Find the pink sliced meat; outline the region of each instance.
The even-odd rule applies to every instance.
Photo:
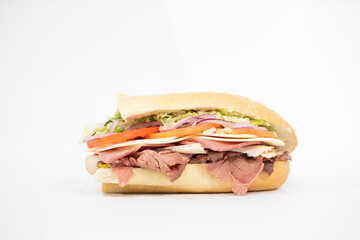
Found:
[[[218,162],[208,164],[207,167],[208,172],[209,172],[218,178],[218,180],[223,181],[229,180],[231,176],[230,173],[230,164],[228,161],[220,160],[221,161],[216,161]]]
[[[167,172],[167,174],[169,177],[171,182],[172,182],[179,178],[184,170],[187,164],[178,164],[176,165],[172,167],[171,167],[169,172]]]
[[[248,188],[251,184],[259,175],[262,172],[264,164],[261,159],[255,158],[256,159],[251,159],[243,157],[240,158],[236,157],[236,159],[232,161],[229,162],[231,162],[230,167],[230,173],[232,177],[235,184],[233,184],[233,192],[238,194],[240,195],[244,195],[247,191]]]
[[[224,152],[214,152],[210,151],[209,153],[205,154],[199,154],[191,159],[189,163],[196,164],[206,163],[211,162],[216,162],[223,159],[224,157]]]
[[[260,156],[255,158],[250,158],[241,153],[224,151],[224,149],[235,148],[246,145],[255,144],[259,142],[231,143],[226,143],[201,139],[200,143],[223,151],[210,151],[206,154],[199,154],[195,155],[189,154],[184,154],[158,148],[146,149],[139,150],[141,146],[124,149],[125,148],[110,150],[102,153],[102,159],[112,162],[115,166],[113,172],[118,177],[120,186],[125,186],[133,174],[132,168],[141,168],[161,172],[167,174],[172,182],[179,178],[184,170],[187,164],[193,164],[206,163],[208,172],[217,177],[219,181],[233,180],[232,191],[240,195],[244,195],[251,184],[259,175],[263,171],[269,174],[273,171],[273,161],[289,160],[290,156],[286,153],[270,159],[266,159]]]
[[[118,164],[122,166],[135,167],[139,167],[138,162],[137,164],[137,160],[136,158],[132,156],[128,156],[128,157],[121,158],[118,162]]]
[[[119,184],[122,188],[123,187],[128,183],[130,179],[133,174],[132,167],[116,166],[112,169],[112,172],[116,175],[119,180]]]
[[[251,142],[242,142],[238,143],[230,142],[224,142],[212,140],[197,138],[196,138],[191,141],[197,142],[204,146],[206,148],[208,148],[214,151],[229,151],[238,148],[246,146],[253,145],[261,144],[262,142],[257,141]]]
[[[169,171],[170,171],[170,169],[168,165],[164,162],[162,157],[161,154],[155,151],[151,150],[145,150],[139,153],[140,154],[138,158],[137,157],[137,162],[140,167],[143,168],[147,169],[161,172],[165,173]]]
[[[265,158],[265,160],[273,162],[278,161],[286,161],[291,160],[291,156],[287,153],[289,152],[284,152],[283,154],[275,156],[276,157],[269,158]]]
[[[126,156],[134,153],[138,151],[142,146],[140,145],[136,146],[120,148],[117,148],[101,152],[99,152],[99,156],[101,160],[105,163],[114,163],[118,160]]]
[[[187,163],[185,156],[179,153],[175,152],[169,152],[165,151],[161,152],[157,152],[152,150],[145,150],[138,153],[138,157],[136,161],[138,166],[142,168],[149,169],[155,171],[162,172],[166,174],[170,177],[170,181],[175,181],[181,174],[185,167]]]
[[[169,170],[166,174],[170,177],[170,181],[174,181],[181,176],[181,175],[187,164],[190,157],[187,156],[187,155],[174,152],[166,152],[162,154],[162,159],[169,167],[170,165],[170,172]]]
[[[263,172],[268,173],[266,174],[271,175],[273,171],[274,166],[274,162],[270,161],[264,161],[263,160],[264,164]]]
[[[234,180],[233,183],[232,187],[232,191],[240,196],[244,196],[247,193],[248,187],[247,187],[239,182]]]
[[[162,151],[164,152],[160,152],[160,153],[162,157],[162,161],[163,161],[169,166],[173,166],[179,164],[184,164],[188,162],[184,160],[183,155],[177,152],[170,152]]]
[[[240,195],[244,195],[252,182],[258,177],[262,170],[264,165],[261,158],[247,158],[238,153],[226,153],[224,159],[207,165],[207,170],[221,181],[229,180],[231,177],[233,180],[233,186],[232,191]]]

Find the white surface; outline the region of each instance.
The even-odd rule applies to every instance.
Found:
[[[359,130],[360,32],[360,3],[356,1],[201,1],[0,1],[0,107],[1,111],[0,140],[2,157],[0,171],[0,239],[101,239],[113,238],[166,239],[356,239],[360,238]],[[250,193],[244,197],[237,197],[231,194],[217,195],[102,195],[100,188],[86,172],[84,166],[85,150],[77,145],[85,123],[101,121],[115,112],[116,94],[120,92],[135,95],[186,91],[216,91],[234,93],[251,97],[274,109],[292,124],[298,135],[299,145],[293,155],[291,174],[287,183],[278,191]]]

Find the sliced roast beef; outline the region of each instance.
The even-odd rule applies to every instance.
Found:
[[[236,156],[230,157],[234,159],[233,160],[229,160],[231,164],[230,165],[230,173],[235,183],[233,186],[233,192],[237,193],[240,195],[244,195],[247,191],[247,190],[250,185],[259,175],[262,171],[264,165],[261,159],[262,158],[246,158],[242,156],[239,156],[241,157],[234,155]]]
[[[189,162],[191,164],[199,164],[203,163],[216,162],[223,159],[224,157],[224,152],[215,152],[211,151],[207,154],[199,154],[192,158],[191,159]]]
[[[112,149],[105,151],[99,152],[99,156],[101,160],[105,163],[110,163],[115,165],[118,164],[121,159],[125,157],[133,154],[140,150],[140,148],[145,149],[156,149],[158,148],[171,146],[174,144],[147,144],[145,145],[139,145],[135,146],[123,147]]]
[[[205,147],[210,149],[214,151],[230,151],[230,150],[246,146],[253,145],[261,144],[262,143],[258,141],[250,142],[244,142],[240,143],[230,142],[224,142],[211,140],[198,138],[196,138],[191,141],[197,142],[201,144]]]
[[[101,160],[105,163],[109,163],[116,164],[116,161],[126,156],[136,152],[143,146],[139,145],[138,146],[134,146],[121,148],[117,148],[101,152],[99,152],[99,156]]]
[[[277,161],[287,161],[291,160],[291,156],[287,154],[289,153],[287,152],[283,153],[285,154],[278,155],[272,158],[263,158],[264,165],[263,172],[268,173],[266,174],[271,175],[273,171],[274,166],[274,162]]]
[[[137,157],[136,162],[139,167],[165,173],[170,177],[170,181],[174,181],[180,176],[186,165],[189,158],[188,155],[175,152],[171,152],[167,151],[158,152],[151,150],[145,150],[135,154]]]
[[[230,153],[225,153],[224,159],[213,163],[209,163],[207,167],[208,171],[215,176],[221,181],[229,180],[231,177],[233,180],[233,192],[243,196],[247,191],[247,189],[250,185],[258,176],[261,172],[264,165],[261,158],[247,158],[242,155],[238,153],[228,152]]]
[[[112,169],[112,172],[116,175],[119,180],[119,185],[122,187],[124,187],[128,182],[133,174],[132,167],[116,166]]]
[[[141,146],[136,147],[116,149],[106,151],[99,154],[101,159],[106,163],[110,163],[115,166],[113,172],[118,176],[120,186],[125,186],[133,174],[132,167],[138,167],[168,174],[170,181],[174,181],[180,177],[187,164],[201,164],[206,163],[209,173],[217,177],[221,181],[233,179],[233,192],[243,196],[246,193],[249,186],[257,177],[263,171],[270,175],[273,171],[273,166],[275,161],[285,161],[291,159],[287,153],[268,159],[261,156],[254,158],[250,158],[245,154],[236,152],[218,151],[210,151],[206,154],[198,154],[196,155],[173,152],[159,148],[152,148],[152,150],[146,148],[139,151]],[[206,140],[207,142],[202,142],[206,147],[210,146],[213,149],[227,149],[230,147],[239,148],[239,143],[229,145],[225,143],[210,140]],[[250,144],[257,144],[256,141]],[[247,141],[245,144],[249,144]]]
[[[264,165],[263,172],[268,173],[266,174],[271,175],[273,171],[274,163],[274,162],[266,160],[267,161],[263,161],[264,163]]]
[[[229,180],[231,176],[230,173],[230,163],[229,161],[221,160],[220,161],[216,161],[218,162],[208,164],[207,167],[208,172],[209,172],[218,178],[218,180],[223,181]]]
[[[137,159],[133,156],[128,156],[123,158],[122,158],[118,160],[118,165],[122,166],[135,167],[139,167],[138,162],[137,164]]]
[[[184,170],[187,164],[186,163],[184,164],[177,164],[175,165],[170,167],[170,171],[166,173],[169,177],[171,182],[172,182],[179,178]]]
[[[145,150],[143,151],[138,153],[137,163],[139,167],[151,170],[162,172],[166,173],[166,172],[170,171],[170,169],[168,165],[164,162],[162,157],[161,154],[156,152],[157,151],[149,150]]]
[[[286,161],[291,160],[291,156],[287,153],[289,152],[284,152],[284,154],[278,155],[274,157],[269,159],[270,160],[274,162],[277,161]]]

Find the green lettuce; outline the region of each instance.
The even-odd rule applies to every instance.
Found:
[[[113,132],[115,133],[119,133],[124,131],[124,128],[119,125],[118,125],[114,128]]]
[[[109,130],[114,120],[118,120],[120,122],[124,122],[119,111],[117,111],[114,115],[114,116],[108,118],[108,121],[102,123],[94,124],[90,124],[86,126],[84,130],[83,137],[105,134],[109,133]],[[114,132],[119,133],[125,130],[124,129],[124,128],[118,125],[117,125],[114,130]]]
[[[257,126],[262,127],[264,127],[271,131],[273,131],[273,129],[269,123],[263,120],[258,118],[253,118],[255,119],[250,119],[250,123]]]
[[[272,131],[272,129],[269,123],[261,119],[257,118],[250,117],[238,112],[236,112],[230,109],[220,109],[216,110],[184,110],[176,112],[164,113],[153,114],[133,121],[126,124],[131,125],[142,122],[159,121],[163,124],[165,128],[169,127],[176,124],[179,121],[185,118],[191,117],[195,117],[201,115],[213,115],[220,119],[237,123],[251,123],[257,126],[264,127]]]

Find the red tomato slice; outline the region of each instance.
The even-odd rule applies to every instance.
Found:
[[[270,138],[274,138],[276,137],[275,133],[267,130],[255,129],[247,129],[243,128],[245,129],[231,129],[233,130],[229,133],[232,134],[251,134],[259,137]]]
[[[159,127],[151,127],[147,128],[142,128],[135,130],[127,130],[123,132],[111,135],[96,139],[93,140],[88,142],[87,143],[88,148],[95,148],[102,147],[107,145],[120,143],[124,142],[138,138],[144,138],[145,136],[150,134],[159,132]]]

